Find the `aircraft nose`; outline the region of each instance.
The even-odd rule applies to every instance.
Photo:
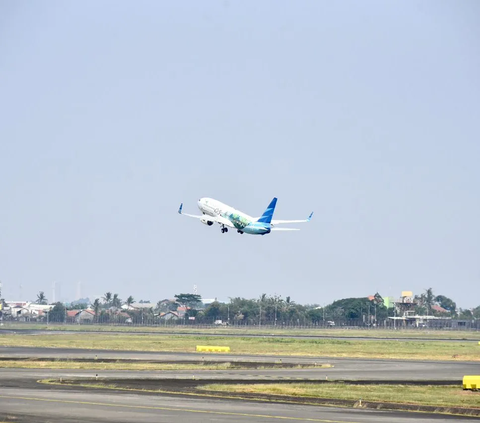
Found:
[[[200,198],[197,203],[198,206],[200,207],[203,203],[203,198]]]

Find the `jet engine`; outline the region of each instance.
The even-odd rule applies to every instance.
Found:
[[[210,226],[212,226],[214,222],[209,220],[208,219],[207,217],[203,217],[200,219],[203,224]]]

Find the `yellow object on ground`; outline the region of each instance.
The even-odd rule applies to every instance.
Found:
[[[480,390],[480,375],[467,375],[463,377],[463,389]]]
[[[230,352],[230,347],[218,346],[196,346],[196,351],[199,352]]]

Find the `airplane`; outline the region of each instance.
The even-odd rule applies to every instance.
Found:
[[[313,215],[313,211],[306,220],[274,220],[273,216],[275,208],[277,202],[277,198],[273,198],[262,216],[258,218],[252,217],[240,211],[217,200],[210,198],[200,198],[197,203],[198,207],[203,215],[194,215],[183,213],[183,203],[181,203],[178,212],[179,214],[198,219],[206,225],[211,226],[217,222],[221,227],[221,233],[227,233],[229,228],[236,229],[239,234],[264,235],[268,234],[272,231],[296,231],[300,229],[292,228],[279,228],[277,225],[288,223],[298,223],[309,222]]]

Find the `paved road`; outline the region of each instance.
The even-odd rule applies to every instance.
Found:
[[[342,408],[260,403],[248,401],[222,400],[161,395],[147,395],[78,391],[42,390],[11,388],[0,390],[0,415],[15,415],[22,421],[35,422],[60,422],[64,423],[77,422],[113,422],[117,423],[146,422],[156,423],[165,422],[189,423],[193,421],[212,422],[252,422],[301,421],[331,423],[358,423],[375,422],[404,423],[451,422],[455,420],[478,423],[478,419],[442,416],[414,413],[391,412]]]
[[[448,361],[444,362],[358,359],[313,357],[271,356],[217,354],[149,352],[135,351],[91,350],[45,348],[13,347],[0,347],[0,357],[89,358],[125,358],[139,360],[178,361],[199,361],[204,356],[206,360],[229,361],[255,361],[274,362],[279,360],[283,362],[331,364],[332,368],[249,370],[227,370],[223,371],[195,370],[195,376],[200,378],[218,379],[222,378],[249,379],[261,377],[270,378],[274,377],[311,379],[350,380],[452,380],[460,381],[467,374],[478,374],[480,363],[476,362],[458,362]],[[165,378],[188,378],[192,376],[192,370],[186,371],[148,371],[148,377]],[[132,378],[145,377],[146,372],[132,371],[98,371],[100,375],[107,377],[117,377]],[[39,377],[44,377],[42,372],[52,372],[52,375],[82,375],[81,371],[76,372],[71,370],[38,370]],[[8,369],[1,369],[0,375],[13,371]],[[22,371],[15,370],[21,378]],[[89,377],[96,372],[88,371]]]

